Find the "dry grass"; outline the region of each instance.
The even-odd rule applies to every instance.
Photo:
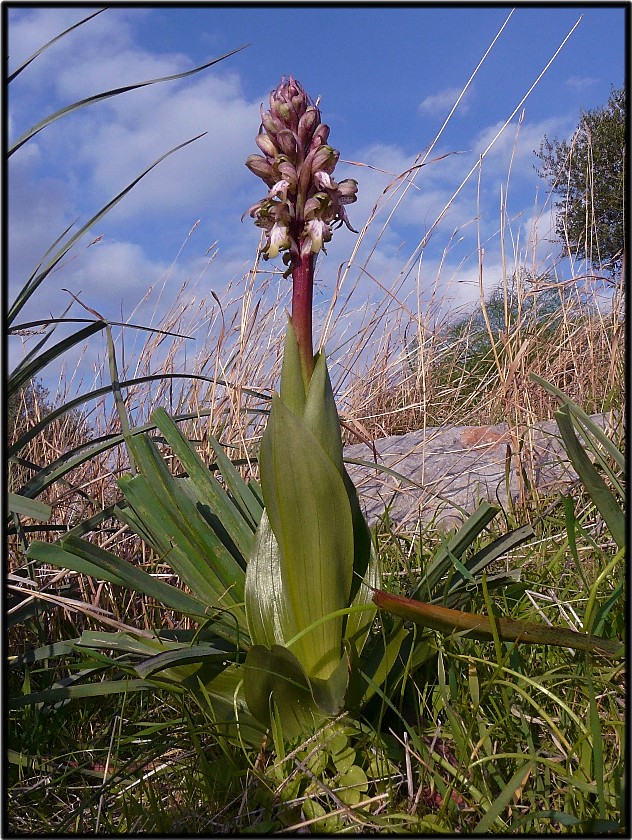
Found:
[[[500,293],[505,302],[502,322],[492,329],[484,291],[485,265],[480,266],[480,300],[456,335],[436,278],[429,303],[421,309],[419,294],[405,285],[403,271],[388,285],[370,275],[370,255],[360,261],[359,249],[381,210],[397,204],[415,176],[404,173],[384,193],[361,232],[354,252],[339,272],[328,311],[315,314],[322,324],[321,343],[326,343],[331,374],[347,442],[356,442],[428,427],[508,423],[518,440],[536,421],[551,417],[555,407],[551,399],[528,380],[533,371],[556,385],[590,412],[621,411],[624,403],[624,337],[623,288],[616,289],[607,307],[600,300],[592,270],[576,264],[576,278],[557,280],[558,264],[552,259],[534,267],[531,247],[505,255]],[[128,320],[139,324],[139,312],[154,312],[147,325],[172,334],[122,329],[115,333],[120,382],[159,373],[162,377],[123,389],[131,427],[149,422],[153,409],[160,405],[173,415],[190,415],[181,425],[209,465],[215,459],[207,438],[217,436],[232,459],[241,459],[245,476],[256,476],[256,458],[270,391],[277,387],[290,286],[279,270],[257,259],[244,275],[229,282],[220,298],[210,288],[204,273],[213,261],[212,253],[201,273],[178,288],[165,315],[156,317],[172,294],[168,274],[146,293]],[[24,566],[24,549],[29,537],[51,539],[114,503],[120,496],[115,480],[130,467],[124,445],[119,445],[86,461],[37,497],[54,508],[49,530],[43,532],[35,522],[25,525],[30,533],[9,536],[9,569]],[[10,484],[16,490],[33,474],[82,442],[121,432],[120,418],[110,394],[84,404],[81,421],[60,418],[19,452],[20,464],[10,466]],[[123,622],[150,626],[152,609],[123,596],[112,587],[79,580],[81,596]],[[170,574],[112,519],[100,523],[90,538],[142,564],[148,571]],[[78,390],[89,393],[110,383],[106,353],[94,366],[93,381],[82,386],[78,370],[62,377],[54,404],[63,404]],[[546,288],[564,290],[553,328],[550,319],[540,319],[531,299]],[[368,277],[375,283],[377,303],[354,309],[359,286]],[[37,568],[39,585],[59,580],[59,571]],[[45,406],[35,399],[29,410],[29,424],[40,421]],[[481,323],[487,339],[487,352],[481,355]],[[409,264],[424,247],[423,240],[415,248]],[[388,224],[388,219],[376,238],[377,245]]]

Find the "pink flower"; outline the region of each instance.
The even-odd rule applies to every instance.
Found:
[[[337,184],[332,175],[339,158],[339,152],[327,144],[330,128],[321,122],[320,111],[296,80],[291,76],[284,79],[270,95],[268,112],[261,109],[261,124],[256,142],[263,155],[250,155],[246,162],[249,169],[264,180],[269,190],[266,198],[254,205],[247,211],[268,235],[263,257],[272,258],[285,250],[284,263],[289,266],[286,275],[291,274],[293,261],[302,255],[318,253],[331,238],[333,228],[344,224],[352,230],[344,206],[356,200],[357,182],[349,178]]]

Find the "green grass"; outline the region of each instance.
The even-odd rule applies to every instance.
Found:
[[[318,832],[375,833],[626,833],[623,806],[626,692],[624,664],[560,648],[484,642],[426,632],[437,653],[416,670],[409,661],[403,682],[374,697],[362,718],[333,720],[308,742],[288,744],[273,730],[257,750],[218,736],[214,722],[190,696],[157,690],[75,700],[50,707],[33,705],[7,710],[6,830],[13,834],[72,833],[273,833],[305,827]],[[623,296],[618,289],[610,312],[591,301],[590,266],[574,262],[578,275],[588,274],[587,286],[552,282],[559,274],[555,257],[533,266],[530,255],[516,246],[502,267],[503,285],[458,323],[436,321],[443,302],[433,297],[426,308],[405,298],[399,278],[381,278],[382,299],[344,325],[358,261],[353,255],[345,265],[321,339],[331,353],[333,386],[347,426],[366,439],[437,425],[508,422],[519,436],[538,420],[550,417],[555,402],[528,378],[535,371],[590,411],[620,411],[625,401]],[[260,395],[277,386],[285,302],[274,272],[262,271],[257,257],[251,271],[226,287],[219,310],[205,274],[177,291],[160,327],[168,334],[139,332],[138,346],[126,329],[116,341],[127,361],[116,376],[137,426],[147,421],[156,405],[193,418],[182,425],[208,464],[215,460],[207,435],[216,435],[251,478],[268,402]],[[575,487],[567,500],[528,496],[492,524],[492,536],[531,522],[537,535],[488,572],[520,568],[522,579],[500,591],[477,590],[471,609],[625,639],[624,561],[588,497]],[[113,479],[129,471],[128,451],[121,445],[86,460],[34,497],[52,506],[51,530],[31,519],[8,539],[9,570],[23,576],[22,597],[36,581],[41,592],[63,599],[55,605],[41,602],[8,631],[9,656],[101,627],[96,619],[72,606],[84,602],[106,611],[110,619],[142,630],[183,623],[181,617],[119,587],[43,566],[26,566],[25,551],[32,536],[50,538],[107,508],[121,496]],[[121,418],[103,396],[93,402],[93,390],[64,414],[73,392],[47,396],[31,379],[30,390],[14,386],[10,427],[14,442],[28,437],[11,466],[11,488],[17,491],[43,467],[87,440],[121,433]],[[446,536],[431,524],[403,534],[385,516],[375,537],[389,590],[409,595]],[[108,517],[85,528],[93,540],[160,578],[178,584],[165,558],[157,556]],[[70,654],[10,670],[7,684],[11,697],[44,689],[95,663]],[[77,240],[73,235],[35,277],[29,296]],[[183,368],[183,335],[204,336],[200,351]],[[33,436],[28,434],[51,408],[61,409],[56,421]],[[511,223],[502,210],[499,228],[511,232]],[[392,194],[386,189],[378,207],[385,210]],[[26,289],[13,307],[14,318],[26,299]],[[446,279],[436,276],[434,289],[442,288]]]
[[[366,720],[343,719],[321,735],[320,742],[280,746],[272,735],[259,753],[215,737],[212,722],[182,696],[133,694],[68,703],[57,708],[26,707],[9,712],[8,827],[12,832],[150,832],[157,833],[274,832],[308,823],[312,830],[359,833],[397,830],[502,833],[591,833],[622,828],[625,723],[625,671],[623,665],[569,650],[439,637],[433,633],[439,653],[391,694],[373,702]],[[608,637],[624,636],[623,562],[611,563],[615,552],[607,534],[595,535],[593,506],[581,497],[572,516],[562,502],[537,524],[537,539],[519,548],[507,564],[522,567],[522,581],[493,596],[493,611],[510,617],[582,627],[583,621]],[[428,528],[422,540],[400,536],[384,525],[378,539],[383,561],[402,592],[410,591],[417,569],[428,561],[442,537]],[[42,687],[53,679],[45,662],[11,678],[11,691]],[[485,610],[491,603],[483,590],[472,607]]]

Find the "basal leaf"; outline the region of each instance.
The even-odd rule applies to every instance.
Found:
[[[284,645],[291,637],[291,622],[288,615],[281,575],[281,565],[278,545],[270,525],[266,511],[264,510],[255,538],[255,545],[247,566],[245,589],[245,607],[249,631],[252,642],[270,648],[274,645]]]
[[[493,640],[495,628],[501,640],[521,643],[551,645],[574,648],[580,650],[599,653],[605,656],[618,658],[623,655],[621,643],[604,639],[600,637],[576,632],[566,628],[551,627],[541,624],[506,618],[494,617],[494,629],[490,617],[417,601],[380,590],[376,590],[373,596],[374,602],[381,608],[397,616],[442,633],[462,632],[475,639]]]
[[[191,589],[205,598],[216,598],[212,605],[225,607],[243,603],[244,583],[244,571],[237,559],[214,531],[181,486],[182,482],[170,473],[154,443],[146,436],[138,436],[132,441],[133,454],[141,474],[132,478],[124,477],[118,481],[124,491],[126,499],[139,515],[146,527],[151,522],[151,531],[161,538],[158,549],[161,553],[170,552],[178,563],[177,571]],[[126,517],[126,512],[121,510],[121,516]]]
[[[273,704],[280,719],[284,737],[288,739],[311,733],[326,717],[336,715],[342,708],[348,684],[348,665],[346,657],[342,658],[327,680],[310,679],[296,657],[285,647],[273,645],[271,649],[260,645],[254,645],[247,654],[244,672],[244,693],[249,710],[269,728],[272,724],[271,715]]]
[[[275,396],[269,422],[262,442],[260,458],[262,490],[268,516],[280,550],[282,584],[294,635],[326,615],[348,606],[353,564],[353,529],[349,499],[342,477],[307,426]],[[309,675],[327,678],[340,661],[343,620],[342,616],[321,624],[297,642],[294,651]]]
[[[247,655],[244,670],[244,694],[248,707],[252,714],[268,728],[271,724],[271,703],[275,703],[282,722],[283,734],[288,740],[297,737],[316,728],[323,718],[323,714],[317,709],[312,696],[307,675],[297,659],[287,648],[275,644],[271,649],[260,645],[253,645]]]
[[[222,665],[227,666],[229,654],[224,650],[220,650],[208,643],[201,643],[188,646],[178,645],[177,648],[159,653],[134,666],[140,678],[150,678],[159,672],[163,672],[167,669],[174,670],[184,666],[212,662],[222,670]]]

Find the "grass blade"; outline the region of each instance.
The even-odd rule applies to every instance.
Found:
[[[70,32],[107,10],[104,8],[95,12],[71,26],[47,42],[15,69],[12,73],[7,76],[7,84],[12,81],[43,52]]]
[[[499,512],[499,508],[493,506],[486,502],[482,502],[474,513],[470,515],[457,532],[446,545],[439,548],[428,568],[412,592],[410,597],[414,597],[423,588],[427,598],[431,599],[433,591],[439,582],[447,573],[451,567],[450,553],[459,559],[464,552]]]
[[[109,434],[77,446],[44,468],[20,488],[19,494],[29,498],[33,498],[70,471],[100,453],[124,443],[123,434]],[[194,413],[180,415],[175,419],[180,420],[194,419],[212,414],[212,409],[201,409]],[[150,422],[132,430],[132,435],[138,435],[156,428],[154,423]]]
[[[518,768],[498,795],[478,824],[473,828],[473,833],[479,834],[489,832],[493,824],[503,811],[507,808],[518,789],[524,781],[528,774],[532,772],[536,764],[536,760],[532,758]]]
[[[79,239],[129,193],[139,181],[164,160],[172,154],[204,136],[206,131],[174,147],[159,158],[147,168],[85,223],[77,233],[72,236],[38,273],[33,275],[21,290],[11,307],[7,316],[6,325],[10,326],[29,299],[52,270]]]
[[[7,384],[7,395],[10,396],[15,393],[36,375],[42,369],[51,362],[72,347],[100,331],[106,326],[104,321],[94,321],[84,328],[65,338],[29,362],[25,361],[19,364],[9,378]]]
[[[570,412],[580,421],[582,425],[604,448],[615,462],[621,471],[625,471],[625,456],[622,454],[605,433],[592,419],[586,412],[558,388],[534,373],[529,373],[530,378],[544,389],[559,399],[563,406],[567,407]]]
[[[219,468],[230,492],[237,503],[249,520],[253,528],[257,527],[261,517],[262,509],[260,501],[252,490],[242,478],[231,461],[226,455],[222,446],[218,441],[210,436],[209,441],[215,452]]]
[[[11,457],[15,455],[34,438],[56,420],[81,405],[110,393],[112,389],[111,385],[107,385],[87,393],[82,394],[46,414],[43,419],[34,425],[11,446],[6,449],[6,457]],[[216,378],[204,376],[200,374],[178,373],[159,373],[135,378],[118,383],[120,388],[131,388],[137,385],[160,380],[189,379],[211,382],[217,382]]]
[[[129,85],[105,91],[91,96],[66,106],[41,120],[25,132],[8,150],[7,157],[9,157],[29,140],[49,125],[63,117],[73,112],[89,105],[95,104],[106,99],[132,91],[137,89],[164,82],[182,79],[200,72],[244,49],[247,45],[243,46],[209,62],[185,72]]]
[[[94,544],[73,536],[67,536],[60,545],[35,541],[31,544],[27,556],[39,562],[89,575],[97,579],[101,579],[147,595],[154,598],[167,607],[189,615],[203,617],[206,613],[205,604],[196,598],[154,577],[141,569]]]
[[[220,521],[243,556],[248,558],[253,548],[254,536],[252,523],[246,519],[226,493],[218,480],[212,475],[191,444],[182,434],[171,417],[162,409],[157,409],[152,415],[152,419],[179,460],[197,491],[200,503],[207,504]],[[228,461],[230,468],[224,462],[224,467],[230,475],[236,471],[232,463]],[[212,440],[213,449],[219,446],[216,441]],[[224,472],[222,471],[223,478],[228,481]],[[257,502],[261,518],[261,507]]]
[[[570,460],[591,498],[607,525],[618,547],[622,548],[625,544],[625,517],[622,509],[591,461],[576,435],[571,420],[569,408],[565,406],[554,414]]]
[[[52,510],[50,506],[36,500],[33,500],[15,493],[8,493],[8,506],[9,512],[41,521],[48,521],[51,516]]]
[[[50,705],[73,699],[91,697],[103,697],[108,695],[124,693],[150,689],[155,692],[157,687],[154,683],[140,679],[127,679],[79,685],[74,685],[52,688],[18,697],[9,698],[8,703],[9,708],[21,708],[25,706],[42,703]]]

